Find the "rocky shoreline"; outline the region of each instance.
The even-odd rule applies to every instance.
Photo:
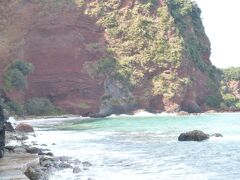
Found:
[[[29,179],[34,180],[47,180],[56,173],[62,170],[67,169],[72,169],[72,173],[78,174],[82,171],[88,170],[92,165],[90,162],[86,161],[82,162],[78,159],[75,159],[71,157],[65,156],[54,156],[54,153],[48,148],[46,144],[42,144],[40,149],[38,142],[34,141],[27,143],[27,140],[32,137],[36,137],[34,130],[31,126],[27,124],[21,123],[14,127],[11,123],[7,122],[6,125],[6,139],[5,154],[12,156],[17,155],[33,154],[37,156],[38,160],[38,163],[34,163],[29,165],[25,168],[23,168],[24,173]],[[55,145],[54,143],[51,145]]]

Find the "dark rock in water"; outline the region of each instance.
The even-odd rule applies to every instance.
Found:
[[[33,145],[37,145],[39,144],[35,141],[31,141],[31,142]]]
[[[45,158],[41,158],[40,161],[40,165],[44,167],[49,167],[54,165],[54,159],[50,158],[49,158],[43,157]]]
[[[34,131],[33,127],[29,125],[24,123],[20,123],[19,125],[16,125],[18,126],[14,129],[18,132],[25,133],[33,133]]]
[[[26,139],[30,139],[25,135],[19,135],[21,136],[16,136],[16,140],[23,141],[28,140]]]
[[[76,160],[73,160],[73,164],[78,165],[82,162],[78,159],[74,159]]]
[[[74,167],[73,169],[73,173],[76,174],[81,172],[81,169],[78,167]]]
[[[52,143],[52,145],[56,145],[56,143]]]
[[[28,167],[26,171],[25,170],[25,175],[31,180],[47,180],[49,175],[45,172],[44,171],[44,170],[39,167]]]
[[[180,134],[179,138],[178,136],[178,141],[201,141],[209,139],[209,135],[204,133],[204,132],[197,130],[192,130],[194,131],[190,131],[185,133]]]
[[[42,153],[42,150],[36,147],[26,147],[26,151],[29,153],[33,154],[37,154]]]
[[[66,156],[63,156],[59,157],[59,160],[63,162],[69,161],[71,158],[71,157]]]
[[[5,125],[5,130],[9,132],[15,132],[14,128],[10,122],[6,122]]]
[[[54,157],[54,154],[51,152],[46,153],[47,156]]]
[[[216,134],[212,134],[211,137],[223,137],[223,135],[219,133],[214,133]]]
[[[15,146],[5,146],[5,149],[9,151],[10,152],[14,152],[14,150]]]
[[[85,167],[89,167],[93,165],[89,162],[87,161],[83,161],[85,162],[82,162],[82,165]]]
[[[59,165],[60,170],[61,169],[71,168],[73,167],[69,164],[64,162],[61,162]]]
[[[22,147],[16,147],[15,149],[14,147],[14,152],[17,153],[26,153],[26,149]]]
[[[41,144],[41,146],[48,146],[45,144]]]

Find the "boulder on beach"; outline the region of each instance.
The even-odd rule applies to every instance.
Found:
[[[198,130],[195,130],[191,131],[180,134],[179,138],[178,136],[178,141],[201,141],[209,139],[209,134],[206,134],[202,131]]]
[[[11,132],[15,132],[13,125],[9,122],[5,122],[5,131]]]
[[[73,173],[76,174],[80,173],[81,171],[82,170],[78,167],[74,167],[73,169]]]
[[[35,147],[26,147],[26,151],[31,154],[41,154],[42,153],[42,149]]]
[[[34,131],[33,127],[29,125],[24,123],[20,123],[20,124],[16,126],[15,130],[18,132],[25,133],[30,133],[34,132]]]
[[[49,175],[40,167],[30,167],[32,166],[29,167],[26,169],[25,174],[30,180],[35,180],[42,179],[46,180],[44,179],[49,179],[48,177]]]

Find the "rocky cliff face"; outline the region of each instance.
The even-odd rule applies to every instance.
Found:
[[[233,81],[229,81],[227,84],[227,86],[230,91],[236,98],[240,100],[240,81],[232,80]]]
[[[195,3],[188,0],[179,0],[175,1],[169,0],[150,1],[130,0],[89,1],[77,0],[46,0],[42,1],[32,0],[1,0],[0,5],[0,76],[2,76],[11,62],[20,59],[30,62],[35,66],[34,71],[28,80],[28,88],[24,91],[9,90],[5,93],[12,100],[23,102],[33,97],[47,97],[56,105],[71,113],[75,113],[85,115],[99,113],[105,115],[113,113],[121,113],[131,111],[138,108],[144,108],[154,112],[168,111],[170,112],[184,110],[191,112],[198,112],[206,109],[206,98],[220,95],[215,75],[215,70],[209,59],[210,53],[210,43],[204,31],[200,16],[200,10]]]

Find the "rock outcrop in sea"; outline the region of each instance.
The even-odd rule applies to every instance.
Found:
[[[211,135],[207,134],[202,131],[198,130],[192,130],[194,131],[184,132],[186,133],[181,133],[178,138],[178,141],[203,141],[209,139],[211,137],[215,137],[220,138],[218,137],[223,137],[223,135],[219,133],[215,133]]]

